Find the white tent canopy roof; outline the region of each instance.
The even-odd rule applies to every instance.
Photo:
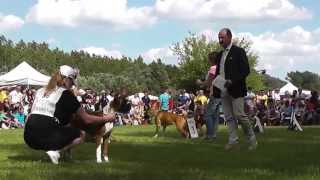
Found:
[[[27,63],[24,61],[7,73],[1,76],[0,77],[0,84],[1,86],[6,85],[37,85],[42,86],[47,84],[50,79],[50,76],[47,76],[39,72],[32,67]]]
[[[299,89],[290,82],[287,82],[287,84],[280,88],[280,94],[284,95],[286,91],[290,94],[292,94],[294,90],[298,90]]]
[[[280,94],[283,95],[284,95],[286,91],[290,94],[292,94],[294,90],[297,90],[298,92],[298,87],[294,86],[291,82],[286,82],[288,83],[281,88],[280,89]],[[303,95],[304,94],[309,95],[311,94],[311,91],[307,90],[302,90]]]

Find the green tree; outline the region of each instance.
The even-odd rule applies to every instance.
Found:
[[[278,78],[273,77],[267,74],[266,73],[263,77],[263,80],[265,85],[267,89],[273,89],[271,90],[278,88],[280,88],[286,84],[286,82]]]
[[[318,74],[307,71],[303,72],[295,71],[296,72],[291,72],[287,73],[287,77],[286,79],[296,86],[299,87],[304,88],[302,89],[315,90],[320,91],[320,77]]]
[[[205,76],[209,67],[207,57],[210,52],[214,51],[218,51],[222,50],[218,42],[216,41],[208,40],[204,35],[200,37],[190,33],[189,37],[185,38],[180,44],[179,42],[174,44],[172,49],[174,53],[178,56],[179,60],[180,70],[180,74],[178,82],[178,88],[184,88],[190,91],[194,91],[199,87],[195,84],[195,80]],[[250,86],[255,90],[265,88],[262,80],[262,76],[256,72],[255,68],[258,62],[258,56],[251,52],[251,42],[247,41],[243,39],[239,41],[235,38],[234,43],[243,48],[247,51],[251,72],[247,80],[248,86]]]

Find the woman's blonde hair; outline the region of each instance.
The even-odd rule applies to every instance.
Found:
[[[55,71],[57,72],[54,72],[45,88],[45,92],[46,94],[51,92],[52,91],[57,87],[59,87],[63,86],[64,82],[63,81],[64,77],[61,75],[59,71]]]

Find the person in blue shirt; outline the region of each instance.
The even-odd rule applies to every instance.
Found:
[[[21,126],[24,127],[25,123],[25,119],[26,115],[24,113],[23,107],[19,106],[20,107],[16,107],[14,110],[13,114],[12,114],[14,118],[18,121]]]
[[[169,109],[169,100],[171,97],[168,93],[168,88],[164,88],[163,93],[159,96],[160,106],[160,111],[168,111]]]

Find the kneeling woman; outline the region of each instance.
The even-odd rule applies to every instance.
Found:
[[[77,75],[77,72],[69,66],[64,65],[59,67],[59,70],[54,73],[46,86],[37,91],[33,105],[25,126],[24,135],[24,139],[27,145],[34,149],[41,150],[45,150],[53,163],[58,164],[60,156],[60,152],[68,149],[83,142],[85,137],[85,132],[67,125],[70,124],[71,116],[75,113],[83,119],[88,126],[93,125],[101,125],[110,121],[114,121],[115,115],[112,113],[102,116],[94,116],[86,113],[71,90]]]

